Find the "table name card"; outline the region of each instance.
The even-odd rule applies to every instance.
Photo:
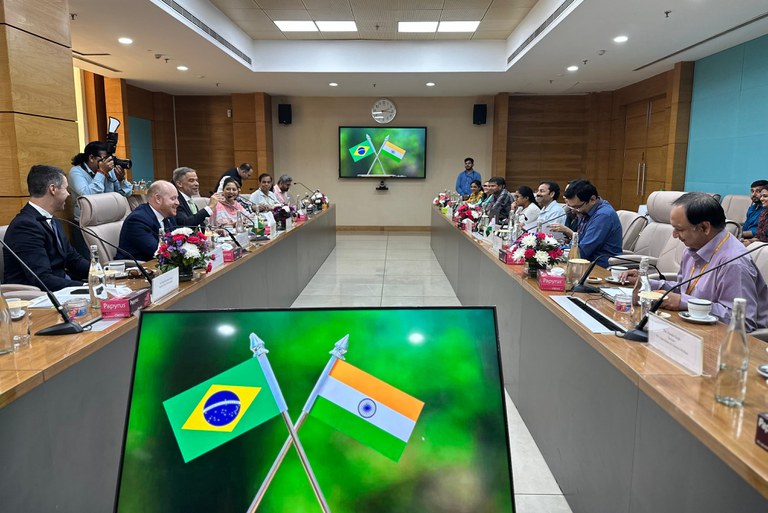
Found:
[[[161,298],[178,289],[179,287],[179,268],[174,268],[173,270],[167,271],[153,279],[151,295],[152,302],[155,302]]]
[[[655,314],[649,314],[648,333],[648,344],[653,348],[672,361],[695,375],[703,375],[703,342],[702,337],[697,336]]]

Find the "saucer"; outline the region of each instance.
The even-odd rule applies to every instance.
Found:
[[[606,282],[614,284],[626,284],[626,282],[622,282],[619,280],[614,279],[611,277],[607,277],[605,280]]]
[[[677,314],[684,320],[696,324],[713,324],[717,322],[718,318],[712,315],[709,315],[705,318],[699,319],[691,317],[687,311],[682,311]]]
[[[762,376],[766,378],[768,378],[768,364],[763,364],[765,365],[761,365],[756,368],[757,372]]]
[[[592,283],[598,283],[602,282],[602,278],[596,277],[589,277],[588,279],[587,277],[587,282]]]

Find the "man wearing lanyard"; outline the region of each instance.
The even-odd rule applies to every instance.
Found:
[[[670,222],[673,228],[673,235],[686,245],[687,249],[682,256],[680,271],[675,281],[651,280],[651,287],[668,291],[676,285],[743,253],[745,246],[725,230],[725,214],[720,204],[709,193],[691,192],[683,195],[673,202],[673,207],[670,213]],[[693,281],[680,293],[669,293],[663,307],[672,310],[686,310],[690,297],[712,300],[712,314],[727,323],[730,319],[734,298],[741,297],[747,299],[746,328],[747,332],[768,326],[768,287],[751,258],[747,255]],[[634,283],[638,271],[630,271],[627,275],[628,281]]]

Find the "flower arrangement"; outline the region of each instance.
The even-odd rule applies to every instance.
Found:
[[[294,206],[290,205],[280,205],[273,208],[273,215],[276,222],[286,221],[296,215],[296,210]]]
[[[519,238],[515,243],[511,250],[513,260],[526,262],[529,269],[544,269],[562,260],[564,254],[556,239],[550,235],[543,233],[529,233]]]
[[[437,197],[434,198],[433,203],[435,205],[437,205],[441,207],[446,207],[451,203],[450,196],[448,193],[439,193]]]
[[[478,205],[474,204],[464,203],[455,211],[454,217],[457,221],[461,222],[465,220],[469,220],[475,222],[482,217],[482,208]]]
[[[177,267],[188,269],[201,268],[205,267],[206,272],[210,272],[212,266],[210,262],[214,257],[207,254],[209,246],[207,237],[201,232],[196,232],[189,228],[183,227],[176,229],[169,233],[165,233],[161,239],[155,256],[158,261],[158,267],[164,272]]]
[[[317,189],[310,198],[311,201],[314,205],[316,210],[320,210],[329,203],[328,198],[326,195],[322,193]]]

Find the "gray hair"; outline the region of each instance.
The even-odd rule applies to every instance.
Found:
[[[278,184],[280,183],[291,182],[293,181],[292,177],[286,174],[284,174],[280,176],[277,182]]]
[[[197,172],[193,169],[188,167],[179,167],[173,171],[172,178],[173,183],[175,184],[182,180],[185,176],[187,174],[191,172]]]

